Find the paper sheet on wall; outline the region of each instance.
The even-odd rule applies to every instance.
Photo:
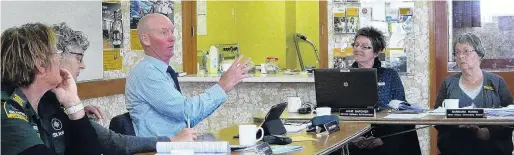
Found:
[[[378,1],[374,1],[369,4],[372,8],[373,12],[372,16],[372,20],[377,21],[383,21],[387,20],[385,18],[386,9],[385,11],[385,1],[383,0],[376,0]]]
[[[197,17],[197,25],[198,29],[197,31],[197,35],[207,35],[207,17],[205,16],[208,16],[204,14],[200,15],[200,13]]]
[[[130,30],[130,42],[131,50],[143,50],[142,46],[139,40],[139,36],[138,35],[137,30]]]
[[[402,23],[391,23],[391,37],[388,46],[390,48],[400,47],[404,47],[404,43],[405,35],[406,34],[403,29],[402,27]]]
[[[206,0],[198,0],[197,3],[197,14],[200,15],[202,14],[205,15],[207,14],[207,11],[206,8],[207,10],[206,6],[207,8]]]
[[[370,7],[363,7],[365,8],[361,8],[359,14],[359,27],[361,28],[371,26],[372,14],[372,8]]]
[[[384,33],[384,35],[388,36],[389,34],[389,32],[388,23],[383,21],[372,21],[371,24],[373,27],[379,30]]]
[[[103,53],[103,63],[104,71],[119,70],[123,69],[122,68],[122,61],[123,59],[120,54],[120,50],[118,49],[114,49],[112,50],[104,50]]]
[[[333,14],[334,18],[334,31],[336,34],[347,33],[348,33],[347,22],[346,13],[346,9],[344,8],[334,8]]]

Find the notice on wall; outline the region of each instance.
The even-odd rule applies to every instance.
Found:
[[[206,0],[198,0],[197,3],[197,35],[207,35],[207,4]]]
[[[123,59],[121,55],[120,54],[120,50],[118,49],[112,49],[110,50],[104,50],[103,53],[103,63],[104,71],[121,70],[122,68],[122,61]]]
[[[207,15],[200,15],[200,13],[197,17],[197,26],[198,30],[197,31],[197,35],[207,35]]]
[[[143,50],[142,45],[141,45],[137,31],[137,30],[133,29],[135,30],[130,30],[130,42],[131,50]]]

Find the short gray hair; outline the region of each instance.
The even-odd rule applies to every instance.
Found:
[[[459,35],[458,37],[454,39],[453,46],[453,53],[455,56],[455,48],[457,43],[462,44],[467,44],[473,47],[477,54],[482,58],[484,57],[485,53],[485,49],[481,41],[481,39],[478,35],[471,33],[467,33],[465,34]]]
[[[72,47],[77,47],[83,50],[84,51],[86,51],[90,44],[90,43],[87,38],[87,37],[84,33],[80,31],[76,31],[70,28],[66,23],[63,22],[58,24],[54,24],[52,27],[57,35],[58,35],[57,48],[57,49],[61,50],[65,53],[70,52],[71,49],[68,48]]]

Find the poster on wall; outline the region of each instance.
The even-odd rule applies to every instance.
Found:
[[[135,29],[137,28],[137,24],[142,17],[148,14],[157,13],[163,14],[167,17],[174,23],[174,2],[170,0],[159,0],[151,1],[135,0],[131,0],[130,3],[130,17],[131,15],[130,27],[131,29]]]
[[[71,29],[82,34],[86,37],[89,42],[89,46],[85,51],[83,57],[83,61],[86,67],[77,78],[79,82],[92,80],[103,79],[103,69],[102,64],[103,60],[102,41],[102,35],[100,31],[102,28],[102,1],[2,1],[1,10],[1,30],[2,32],[9,28],[29,23],[39,22],[49,26],[64,23]]]
[[[136,0],[131,0],[130,3],[130,30],[131,28],[130,37],[131,49],[134,50],[143,50],[141,44],[140,44],[136,29],[137,29],[137,25],[140,19],[146,15],[148,14],[157,13],[164,15],[170,19],[173,24],[174,22],[174,2],[170,0],[154,0],[150,1]]]
[[[360,9],[359,16],[359,27],[363,28],[364,27],[368,27],[373,25],[371,25],[372,17],[372,8],[370,7],[364,7]]]
[[[347,23],[348,32],[351,33],[356,33],[358,31],[359,27],[359,8],[347,8],[346,11],[346,17],[348,22]]]
[[[123,44],[123,29],[121,9],[121,4],[119,3],[108,3],[104,2],[103,4],[102,2],[102,26],[103,44],[103,48],[106,49],[117,49],[122,48]]]
[[[390,48],[386,49],[386,63],[385,67],[391,68],[398,72],[399,73],[407,73],[407,58],[406,53],[404,50],[404,48]]]
[[[346,9],[344,8],[335,8],[334,11],[333,16],[334,14],[334,33],[338,34],[347,33],[348,33],[348,30],[346,24],[347,23],[346,16]]]
[[[103,59],[103,65],[104,71],[121,70],[122,68],[122,61],[123,59],[121,55],[120,54],[120,50],[118,49],[112,49],[110,50],[104,50]]]

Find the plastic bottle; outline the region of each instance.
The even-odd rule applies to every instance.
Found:
[[[215,46],[211,46],[209,52],[208,61],[209,59],[208,66],[208,73],[211,74],[217,74],[218,72],[218,64],[219,66],[218,59],[218,50]]]

